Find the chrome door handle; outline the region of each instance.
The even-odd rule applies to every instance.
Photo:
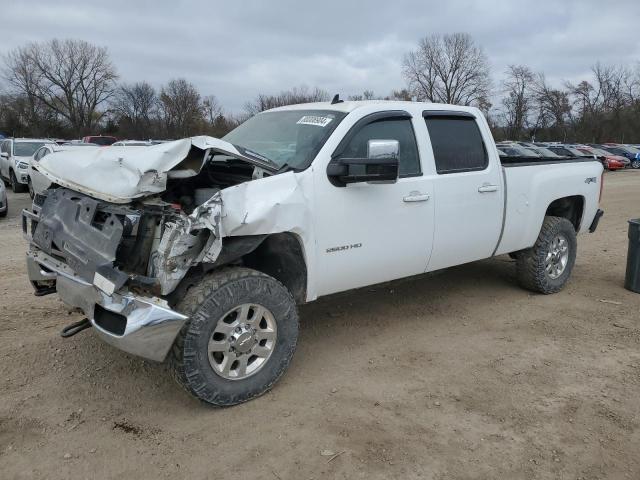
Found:
[[[478,192],[483,193],[494,192],[498,191],[498,186],[496,185],[483,185],[478,188]]]
[[[423,194],[419,192],[415,191],[413,191],[407,196],[403,197],[403,201],[408,203],[415,202],[422,202],[427,201],[431,198],[429,194]]]

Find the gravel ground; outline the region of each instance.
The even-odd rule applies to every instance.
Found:
[[[301,339],[290,371],[269,394],[241,406],[214,410],[185,395],[169,377],[164,366],[129,356],[101,343],[90,329],[66,341],[57,334],[63,326],[81,318],[68,312],[55,296],[34,297],[25,273],[19,211],[29,204],[27,195],[10,195],[11,214],[0,222],[0,475],[1,479],[28,478],[256,478],[269,480],[338,478],[509,479],[640,479],[640,319],[640,296],[623,289],[627,239],[627,219],[640,216],[640,171],[607,173],[603,203],[606,213],[596,234],[579,237],[579,254],[572,280],[563,292],[550,296],[533,295],[516,287],[513,262],[507,256],[446,270],[441,273],[333,296],[301,307]]]

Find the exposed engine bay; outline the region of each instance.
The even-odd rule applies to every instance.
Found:
[[[154,295],[163,296],[172,292],[192,266],[212,264],[216,261],[222,248],[221,215],[222,205],[221,190],[266,175],[259,167],[237,159],[210,155],[196,176],[168,175],[165,192],[137,199],[125,205],[100,200],[64,187],[53,188],[47,191],[38,219],[31,224],[33,241],[41,250],[66,264],[79,276],[110,295],[127,284],[129,289],[142,290]]]

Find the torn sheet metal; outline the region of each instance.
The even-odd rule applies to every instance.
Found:
[[[198,136],[142,148],[114,147],[103,147],[76,149],[51,153],[40,160],[38,170],[52,182],[99,199],[115,203],[127,203],[133,199],[165,191],[167,177],[184,178],[196,175],[213,153],[218,153],[236,158],[271,171],[278,169],[267,160],[258,156],[253,157],[248,151],[241,151],[232,144],[223,140],[206,136]]]
[[[161,287],[161,294],[165,295],[173,291],[184,277],[190,268],[202,262],[213,263],[220,253],[222,246],[221,220],[222,204],[220,192],[217,192],[213,197],[196,209],[188,216],[182,216],[177,219],[165,224],[163,235],[157,248],[152,254],[150,275],[157,278]]]
[[[298,231],[310,222],[309,199],[305,197],[297,176],[292,171],[282,174],[230,187],[221,191],[224,207],[222,221],[224,236],[269,234],[290,231]]]

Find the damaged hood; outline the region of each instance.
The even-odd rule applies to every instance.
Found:
[[[198,136],[141,148],[119,147],[89,147],[52,153],[42,158],[34,167],[53,183],[107,201],[117,203],[127,203],[133,199],[165,191],[167,178],[184,178],[196,175],[213,152],[226,155],[248,162],[271,172],[277,171],[277,167],[267,159],[251,152],[243,150],[224,140],[206,136]]]

